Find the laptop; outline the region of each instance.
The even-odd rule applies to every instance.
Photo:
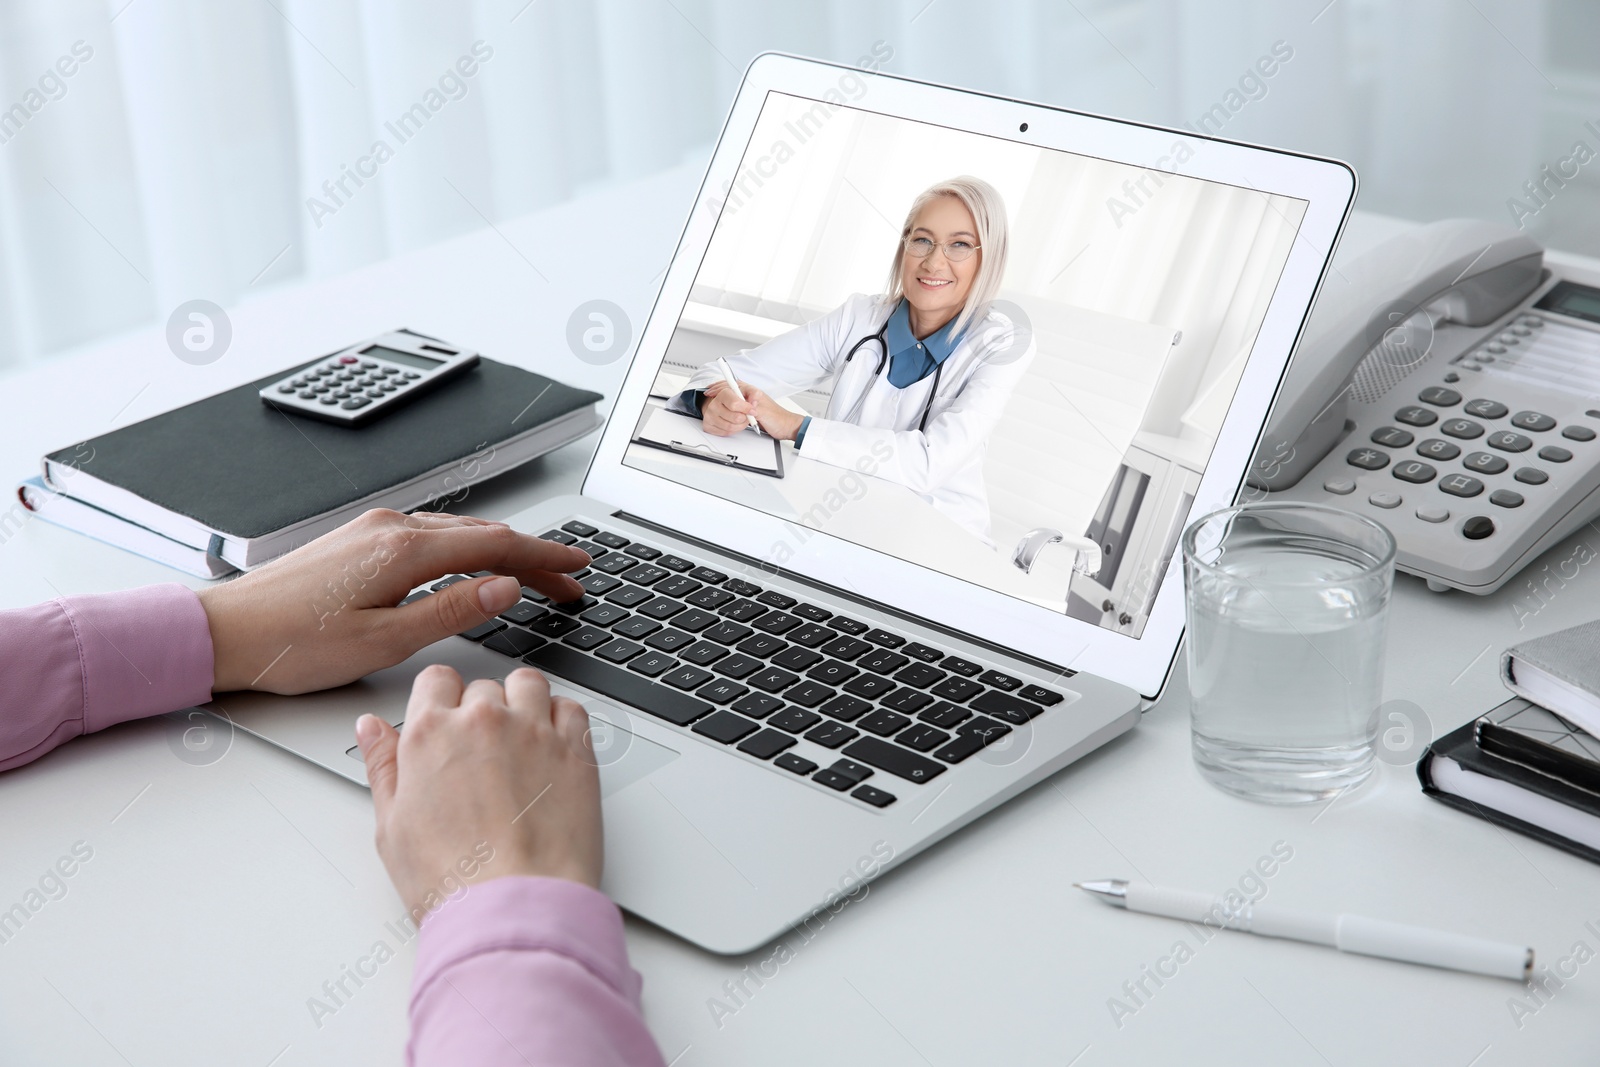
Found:
[[[233,693],[210,707],[245,730],[364,785],[352,723],[369,711],[400,725],[413,676],[427,663],[446,662],[468,677],[501,677],[525,661],[589,709],[603,790],[606,892],[627,910],[717,954],[752,951],[1132,728],[1169,679],[1185,624],[1179,535],[1192,517],[1233,501],[1354,197],[1355,173],[1339,162],[917,81],[873,70],[766,53],[748,67],[581,490],[508,517],[514,528],[584,547],[594,558],[582,603],[554,605],[533,594],[504,615],[342,689],[297,697]],[[843,365],[827,353],[861,341],[833,327],[892,314],[882,296],[911,206],[923,191],[962,175],[980,179],[1004,208],[987,222],[991,302],[966,327],[1007,339],[985,349],[1004,374],[931,373],[904,388],[932,417],[915,430],[876,432],[832,393],[848,386],[841,366],[880,362],[873,342]],[[836,374],[769,379],[768,393],[833,445],[819,450],[780,441],[781,472],[747,469],[708,447],[654,448],[640,430],[722,356],[754,375],[808,343]],[[960,466],[963,492],[947,492],[936,471]],[[946,260],[961,238],[934,233]]]

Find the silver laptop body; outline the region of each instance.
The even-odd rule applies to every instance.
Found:
[[[877,72],[770,55],[750,67],[597,456],[580,495],[554,498],[506,518],[524,532],[598,531],[576,539],[593,546],[600,534],[636,561],[616,573],[673,561],[672,577],[715,570],[771,617],[809,611],[797,625],[774,620],[772,638],[792,649],[817,625],[832,633],[817,649],[851,638],[870,646],[851,662],[872,662],[902,696],[896,697],[908,723],[891,732],[883,695],[867,689],[868,711],[834,715],[811,689],[798,706],[785,697],[810,681],[807,667],[785,688],[767,665],[731,680],[744,690],[737,701],[666,685],[662,674],[636,675],[636,681],[674,692],[673,709],[703,698],[712,711],[680,724],[614,695],[617,685],[586,685],[547,664],[596,661],[594,649],[574,651],[551,629],[542,654],[553,692],[582,701],[591,716],[604,796],[606,859],[603,889],[623,908],[715,953],[741,953],[759,947],[1136,725],[1143,700],[1156,698],[1170,670],[1182,631],[1181,579],[1170,543],[1190,513],[1232,501],[1353,193],[1353,174],[1339,196],[1315,197],[1277,287],[1289,296],[1275,303],[1200,482],[1163,521],[1169,543],[1154,556],[1160,588],[1147,593],[1144,637],[1118,632],[1115,618],[1066,621],[1090,636],[1055,642],[1059,658],[1015,651],[1019,642],[896,606],[897,591],[829,580],[825,567],[780,566],[709,536],[699,508],[663,508],[652,493],[594,494],[597,482],[616,487],[616,449],[625,449],[682,307],[714,226],[704,205],[737,171],[769,93],[823,100],[829,87],[868,85],[860,106],[880,115],[944,114],[947,124],[994,137],[1021,113],[1042,136],[1068,140],[1052,123],[1077,123],[1111,137],[1183,139],[1199,152],[1227,153],[1226,165],[1258,161],[1251,185],[1272,181],[1260,172],[1278,158],[1326,175],[1348,173],[1336,164],[909,81]],[[352,723],[369,711],[400,726],[413,677],[427,663],[449,663],[466,678],[501,678],[519,663],[491,639],[448,638],[402,663],[339,689],[290,698],[256,693],[226,694],[208,707],[243,729],[356,783],[366,784]],[[792,739],[779,755],[747,744],[796,707],[809,715],[791,715]],[[975,719],[1005,725],[962,754],[958,740]],[[741,655],[746,637],[728,643],[726,655]],[[754,618],[743,624],[753,638],[764,633]],[[828,685],[839,696],[852,693],[848,682]],[[603,666],[623,673],[637,658]],[[851,736],[826,733],[837,720]],[[822,774],[844,762],[843,778]],[[756,724],[742,735],[738,715]]]

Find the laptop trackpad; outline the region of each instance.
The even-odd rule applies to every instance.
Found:
[[[592,697],[583,697],[582,701],[590,716],[590,740],[600,772],[602,796],[607,798],[678,758],[679,753],[626,729],[630,716],[616,706]]]
[[[679,757],[679,752],[640,736],[626,728],[631,717],[616,706],[602,700],[577,694],[565,689],[557,679],[551,690],[555,693],[574,697],[583,703],[590,716],[590,741],[600,774],[602,797],[609,797]],[[364,760],[358,746],[351,746],[345,754],[359,763]]]

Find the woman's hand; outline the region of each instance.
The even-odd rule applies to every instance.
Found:
[[[518,602],[524,584],[560,602],[582,596],[583,588],[566,574],[589,565],[588,553],[515,531],[501,522],[425,512],[408,515],[377,508],[260,569],[198,593],[209,622],[214,652],[214,692],[251,688],[290,695],[341,685],[400,662],[429,644],[489,620]],[[446,575],[485,570],[504,576],[464,580],[401,608],[396,605],[415,587]]]
[[[443,884],[481,866],[489,877],[528,875],[564,878],[598,888],[603,861],[599,781],[585,710],[573,700],[551,696],[545,676],[527,667],[510,672],[503,687],[493,680],[475,680],[468,685],[449,667],[433,664],[415,679],[402,732],[373,715],[365,715],[355,724],[375,802],[377,849],[407,908],[431,910]]]
[[[741,381],[739,385],[744,395],[743,400],[730,389],[724,381],[716,381],[707,387],[701,409],[705,431],[717,436],[728,436],[748,427],[747,415],[754,414],[762,431],[779,440],[793,440],[804,417],[783,407],[759,389]]]

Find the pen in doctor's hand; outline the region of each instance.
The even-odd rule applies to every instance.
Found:
[[[1130,910],[1271,937],[1284,938],[1337,948],[1342,951],[1522,981],[1531,976],[1534,958],[1533,948],[1420,927],[1344,914],[1321,914],[1279,907],[1261,907],[1249,901],[1231,908],[1219,899],[1203,893],[1162,888],[1120,880],[1109,880],[1074,884],[1109,904]]]
[[[719,369],[723,376],[726,384],[741,400],[747,399],[739,385],[731,367],[724,357],[719,356],[716,361]],[[753,413],[747,415],[749,429],[759,430],[759,425]]]

